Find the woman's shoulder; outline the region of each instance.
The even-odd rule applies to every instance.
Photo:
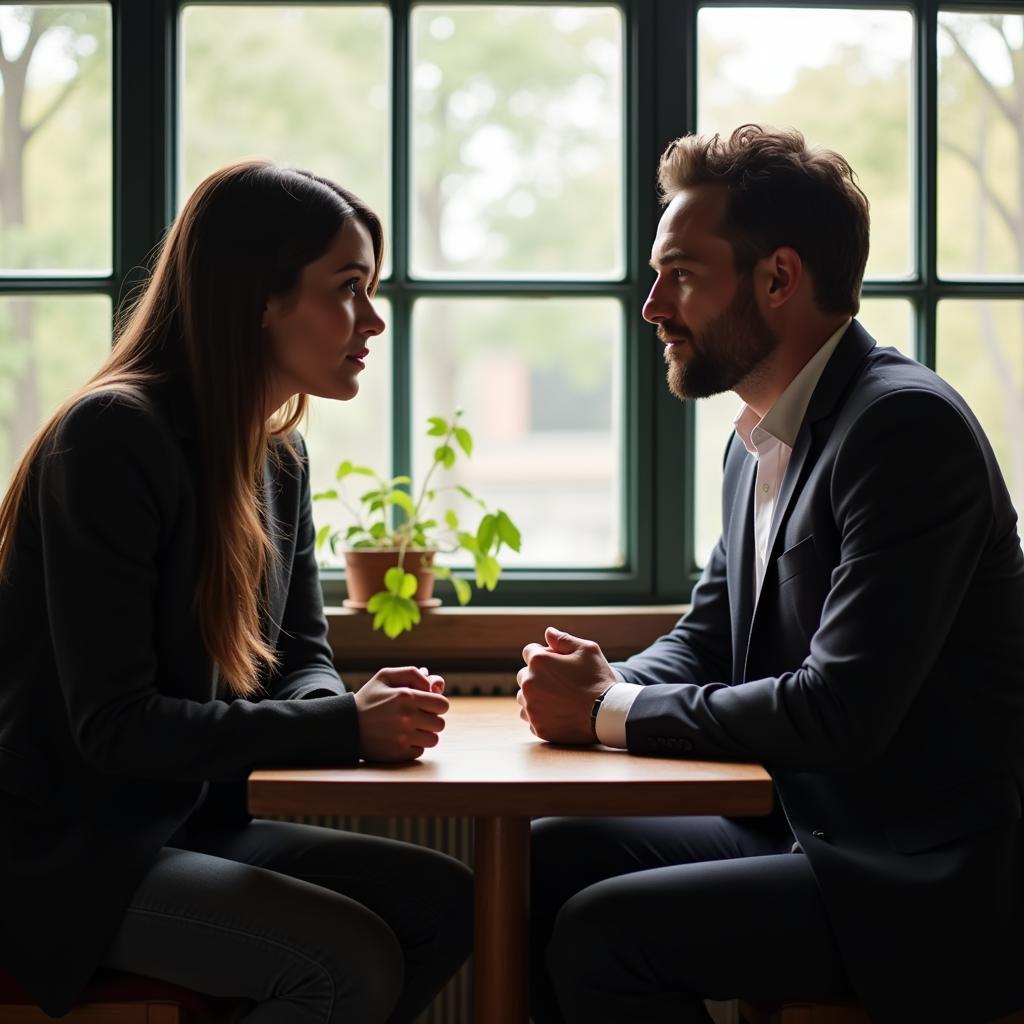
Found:
[[[50,449],[53,455],[72,449],[135,449],[141,451],[158,451],[168,446],[170,439],[165,421],[152,391],[142,387],[103,386],[86,393],[73,402],[55,424]]]

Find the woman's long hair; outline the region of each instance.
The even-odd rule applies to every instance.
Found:
[[[379,219],[365,204],[345,189],[305,171],[282,168],[265,161],[247,161],[226,166],[206,178],[192,194],[164,240],[150,278],[133,307],[119,319],[110,356],[86,384],[70,395],[42,426],[19,461],[0,507],[0,576],[9,563],[32,464],[66,414],[80,399],[99,391],[115,391],[137,400],[148,387],[182,374],[192,389],[196,405],[201,469],[199,514],[203,538],[194,603],[205,647],[233,694],[246,697],[260,688],[260,673],[276,668],[277,658],[260,631],[269,565],[276,553],[262,519],[263,466],[272,437],[286,437],[307,412],[308,396],[298,395],[267,420],[269,352],[260,323],[269,297],[288,295],[298,285],[303,267],[323,254],[345,222],[353,217],[366,226],[372,238],[376,263],[369,291],[376,289],[382,260],[383,234]]]

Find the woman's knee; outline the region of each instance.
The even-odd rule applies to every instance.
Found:
[[[468,954],[472,940],[474,905],[474,884],[472,872],[464,863],[444,853],[420,848],[414,868],[416,902],[426,909],[428,916],[423,925],[435,932],[438,939],[458,945]]]
[[[330,975],[336,1009],[329,1022],[353,1021],[380,1022],[386,1021],[401,994],[404,984],[404,956],[402,948],[390,927],[372,912],[365,911],[355,925],[350,919],[345,922],[344,941],[332,943],[326,956],[326,969]]]

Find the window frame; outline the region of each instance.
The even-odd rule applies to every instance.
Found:
[[[474,595],[474,604],[490,606],[653,604],[684,601],[697,577],[693,531],[695,476],[693,403],[680,403],[666,390],[660,349],[640,313],[652,279],[647,260],[660,213],[655,190],[657,158],[669,139],[697,128],[697,20],[701,7],[851,8],[852,3],[779,0],[751,3],[716,0],[562,0],[567,6],[603,2],[621,9],[623,22],[623,96],[624,274],[615,280],[470,280],[413,278],[409,272],[410,207],[410,14],[416,0],[391,0],[378,5],[390,8],[392,193],[387,216],[391,234],[391,275],[380,286],[392,309],[393,460],[396,472],[407,472],[410,460],[410,326],[413,301],[426,296],[611,296],[621,301],[623,313],[623,516],[626,563],[622,569],[509,569],[496,592]],[[285,0],[108,0],[112,23],[113,187],[112,270],[109,274],[0,271],[0,295],[108,295],[115,316],[144,275],[152,253],[175,214],[178,143],[179,16],[183,6],[221,3],[287,5]],[[915,355],[934,369],[938,304],[945,299],[1024,299],[1024,279],[940,278],[937,267],[938,63],[938,11],[1024,13],[1022,0],[909,1],[872,4],[873,8],[909,11],[915,18],[911,118],[914,269],[909,276],[865,281],[863,296],[909,300],[913,308]],[[327,604],[338,604],[345,590],[341,570],[324,570],[322,581]],[[293,0],[298,5],[346,5],[358,0]],[[496,0],[452,0],[452,5],[489,5]]]

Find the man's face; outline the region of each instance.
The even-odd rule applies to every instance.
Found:
[[[679,398],[699,398],[739,388],[775,348],[778,340],[759,310],[750,274],[736,274],[732,245],[716,234],[725,210],[726,192],[722,187],[707,185],[681,191],[671,202],[661,217],[650,264],[658,275],[643,308],[643,318],[657,326],[657,337],[664,345],[669,389]]]

